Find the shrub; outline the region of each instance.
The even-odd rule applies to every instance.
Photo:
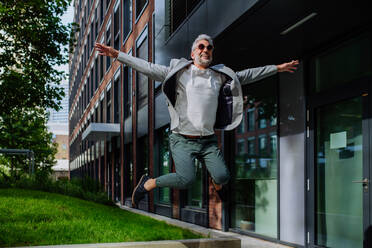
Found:
[[[10,184],[9,177],[5,174],[0,172],[0,188],[9,188],[10,186]]]
[[[22,175],[18,180],[13,180],[10,178],[6,179],[0,173],[0,188],[10,188],[8,187],[18,188],[38,190],[72,196],[86,200],[88,200],[107,205],[115,205],[112,201],[108,199],[107,195],[102,188],[99,183],[88,177],[81,179],[76,178],[69,180],[62,180],[54,181],[47,176],[44,177],[43,173],[39,174],[36,174],[32,176],[26,175]]]

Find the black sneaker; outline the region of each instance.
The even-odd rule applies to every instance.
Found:
[[[143,175],[140,179],[137,185],[133,191],[132,196],[132,207],[137,207],[139,202],[143,199],[148,192],[144,187],[145,182],[150,179],[147,175]]]

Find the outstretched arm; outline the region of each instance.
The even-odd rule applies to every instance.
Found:
[[[236,73],[241,84],[242,85],[254,82],[265,78],[275,74],[275,73],[280,72],[289,72],[293,73],[297,68],[296,66],[299,64],[299,60],[292,60],[291,62],[285,63],[278,65],[271,65],[260,67],[247,69]]]
[[[285,63],[278,65],[277,64],[277,68],[278,72],[288,72],[293,73],[296,69],[297,71],[297,66],[299,63],[299,61],[297,60],[293,60],[290,62]]]
[[[103,45],[105,44],[96,43],[94,47],[99,53],[99,55],[108,56],[113,58],[117,58],[117,60],[124,64],[131,67],[136,70],[144,74],[153,80],[162,82],[164,81],[169,70],[169,68],[165,66],[151,63],[142,59],[131,56],[123,52],[121,52],[109,46]]]

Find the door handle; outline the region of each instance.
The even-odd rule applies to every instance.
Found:
[[[351,181],[354,183],[358,183],[369,184],[369,182],[368,178],[365,178],[361,181],[356,180],[358,181]]]
[[[356,180],[358,181],[351,181],[354,183],[361,183],[363,184],[363,188],[364,192],[368,192],[369,185],[369,181],[368,178],[365,178],[361,181]]]

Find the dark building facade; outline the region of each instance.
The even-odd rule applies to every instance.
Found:
[[[165,188],[157,189],[139,204],[138,208],[215,229],[227,230],[299,247],[370,247],[372,216],[372,196],[370,188],[372,131],[371,127],[372,35],[371,20],[366,1],[235,0],[231,1],[215,0],[83,0],[75,1],[75,21],[81,25],[75,50],[70,56],[70,102],[69,106],[70,140],[70,163],[71,177],[90,176],[100,182],[112,200],[129,206],[131,193],[143,172],[154,177],[174,171],[168,138],[170,120],[160,82],[155,82],[126,66],[93,52],[93,42],[101,42],[151,62],[168,65],[171,58],[190,57],[191,44],[198,34],[205,33],[215,38],[214,63],[223,63],[235,71],[267,64],[277,64],[299,58],[300,64],[296,73],[281,73],[243,87],[245,104],[243,121],[235,131],[216,131],[221,149],[232,176],[229,186],[228,202],[222,204],[211,184],[211,180],[202,161],[195,160],[197,179],[192,188],[181,190]]]

